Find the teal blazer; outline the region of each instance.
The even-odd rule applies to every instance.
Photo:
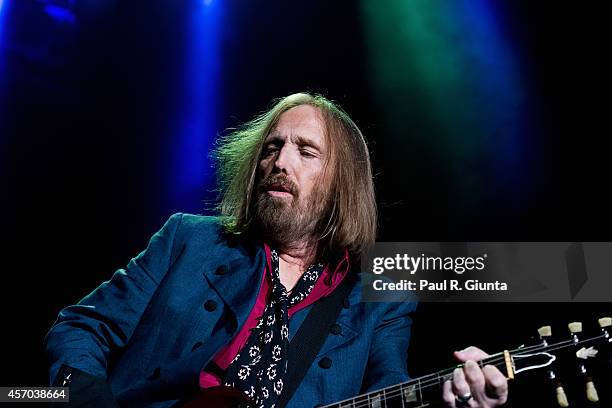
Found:
[[[264,269],[265,255],[262,247],[224,238],[218,218],[178,213],[171,216],[159,232],[152,237],[147,248],[129,262],[126,268],[117,270],[113,276],[76,304],[63,308],[44,340],[50,363],[50,379],[53,384],[61,366],[66,365],[106,380],[119,405],[133,407],[169,407],[197,390],[200,372],[219,349],[228,343],[245,321],[255,302]],[[331,403],[407,380],[406,360],[411,321],[408,315],[415,307],[415,302],[361,303],[361,273],[354,284],[336,323],[342,328],[338,334],[330,334],[289,403],[287,407],[307,407]],[[290,319],[290,339],[294,335],[310,309],[311,305],[295,314]]]

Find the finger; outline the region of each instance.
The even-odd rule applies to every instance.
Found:
[[[455,395],[452,390],[452,385],[451,380],[444,381],[443,388],[442,398],[448,408],[455,408]]]
[[[497,400],[501,404],[505,403],[507,399],[508,391],[508,382],[504,375],[495,367],[490,365],[488,365],[483,367],[482,371],[485,379],[486,385],[486,392],[489,398]]]
[[[478,361],[488,357],[488,354],[482,350],[474,346],[470,346],[460,351],[455,351],[454,354],[456,359],[462,362],[466,362],[467,360]]]
[[[473,395],[474,399],[481,404],[486,402],[487,397],[485,391],[485,377],[478,364],[473,361],[469,360],[465,363],[463,371],[465,376],[466,382]]]
[[[458,368],[453,371],[452,389],[455,396],[460,396],[471,395],[471,390],[469,385],[465,377],[464,371],[462,368]],[[474,399],[470,399],[466,405],[470,406]]]

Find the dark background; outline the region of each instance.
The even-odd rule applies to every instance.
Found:
[[[185,97],[181,86],[192,33],[186,22],[201,2],[155,1],[103,2],[5,0],[0,9],[0,157],[2,209],[2,385],[43,385],[47,383],[43,338],[61,308],[80,299],[146,246],[148,239],[174,211],[206,213],[215,199],[212,168],[204,167],[200,188],[179,188],[175,169],[180,128],[178,124]],[[471,171],[483,176],[471,184],[463,183],[461,167],[454,173],[445,168],[439,150],[453,150],[452,142],[411,144],[416,133],[430,134],[434,141],[440,130],[430,124],[446,120],[443,115],[422,117],[423,111],[410,110],[390,121],[382,95],[374,88],[358,3],[346,1],[223,3],[223,19],[218,28],[214,95],[203,105],[213,126],[202,131],[208,147],[217,133],[245,121],[266,108],[273,98],[304,90],[322,93],[341,104],[361,127],[372,149],[380,214],[380,241],[610,241],[609,91],[609,67],[603,59],[609,35],[603,10],[597,6],[520,1],[495,2],[498,15],[503,17],[505,36],[512,45],[524,91],[520,108],[521,136],[517,173],[509,188],[495,184],[497,173],[489,171],[495,154],[483,150],[471,163]],[[566,337],[568,321],[584,320],[586,331],[596,331],[596,318],[612,313],[612,304],[421,304],[415,316],[409,367],[413,377],[453,365],[451,352],[473,343],[493,352],[527,343],[538,327],[549,323],[560,338]],[[539,372],[512,386],[513,406],[554,406],[554,392]],[[582,380],[575,380],[570,399],[573,407],[585,401]],[[610,385],[610,361],[604,358],[596,382]],[[563,379],[567,384],[576,379],[571,359]],[[68,14],[49,13],[49,5],[66,9]]]

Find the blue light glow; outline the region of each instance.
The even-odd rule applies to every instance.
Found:
[[[471,28],[470,32],[473,40],[465,50],[467,55],[472,55],[480,61],[472,83],[473,89],[481,95],[484,101],[480,107],[481,111],[480,120],[485,125],[490,136],[489,154],[496,159],[490,163],[495,169],[499,180],[508,186],[519,186],[526,175],[526,169],[521,164],[523,153],[528,147],[525,140],[527,131],[526,125],[522,119],[521,105],[525,97],[525,87],[519,76],[516,59],[511,50],[507,39],[503,38],[494,5],[484,0],[475,0],[462,3],[465,22]]]
[[[0,0],[0,118],[4,118],[6,112],[5,103],[5,87],[8,80],[7,80],[4,67],[5,61],[5,37],[4,30],[5,32],[4,21],[6,12],[4,0]],[[1,135],[7,132],[0,132],[0,150],[4,150],[4,141],[6,140],[6,136]]]
[[[182,86],[183,90],[179,104],[178,118],[179,122],[173,169],[174,175],[171,179],[170,192],[175,205],[185,208],[200,203],[204,192],[214,187],[214,174],[208,156],[217,132],[217,104],[219,96],[217,85],[220,75],[221,52],[220,47],[220,35],[222,12],[219,2],[205,1],[204,6],[200,4],[188,17],[189,34],[184,74]]]
[[[77,19],[74,13],[68,9],[60,6],[54,5],[47,5],[44,9],[47,14],[51,17],[57,21],[62,23],[75,24]]]
[[[5,12],[4,7],[5,3],[4,0],[0,0],[0,89],[1,91],[4,84],[5,77],[4,79],[4,71],[3,67],[4,61],[4,28],[5,30],[4,23],[4,16]],[[2,95],[0,95],[0,101],[3,101]],[[2,105],[0,105],[0,108],[2,108]]]

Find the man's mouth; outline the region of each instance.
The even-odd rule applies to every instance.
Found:
[[[292,194],[290,190],[290,188],[280,184],[272,184],[266,188],[267,193],[272,196],[281,197],[288,197],[292,196]]]

